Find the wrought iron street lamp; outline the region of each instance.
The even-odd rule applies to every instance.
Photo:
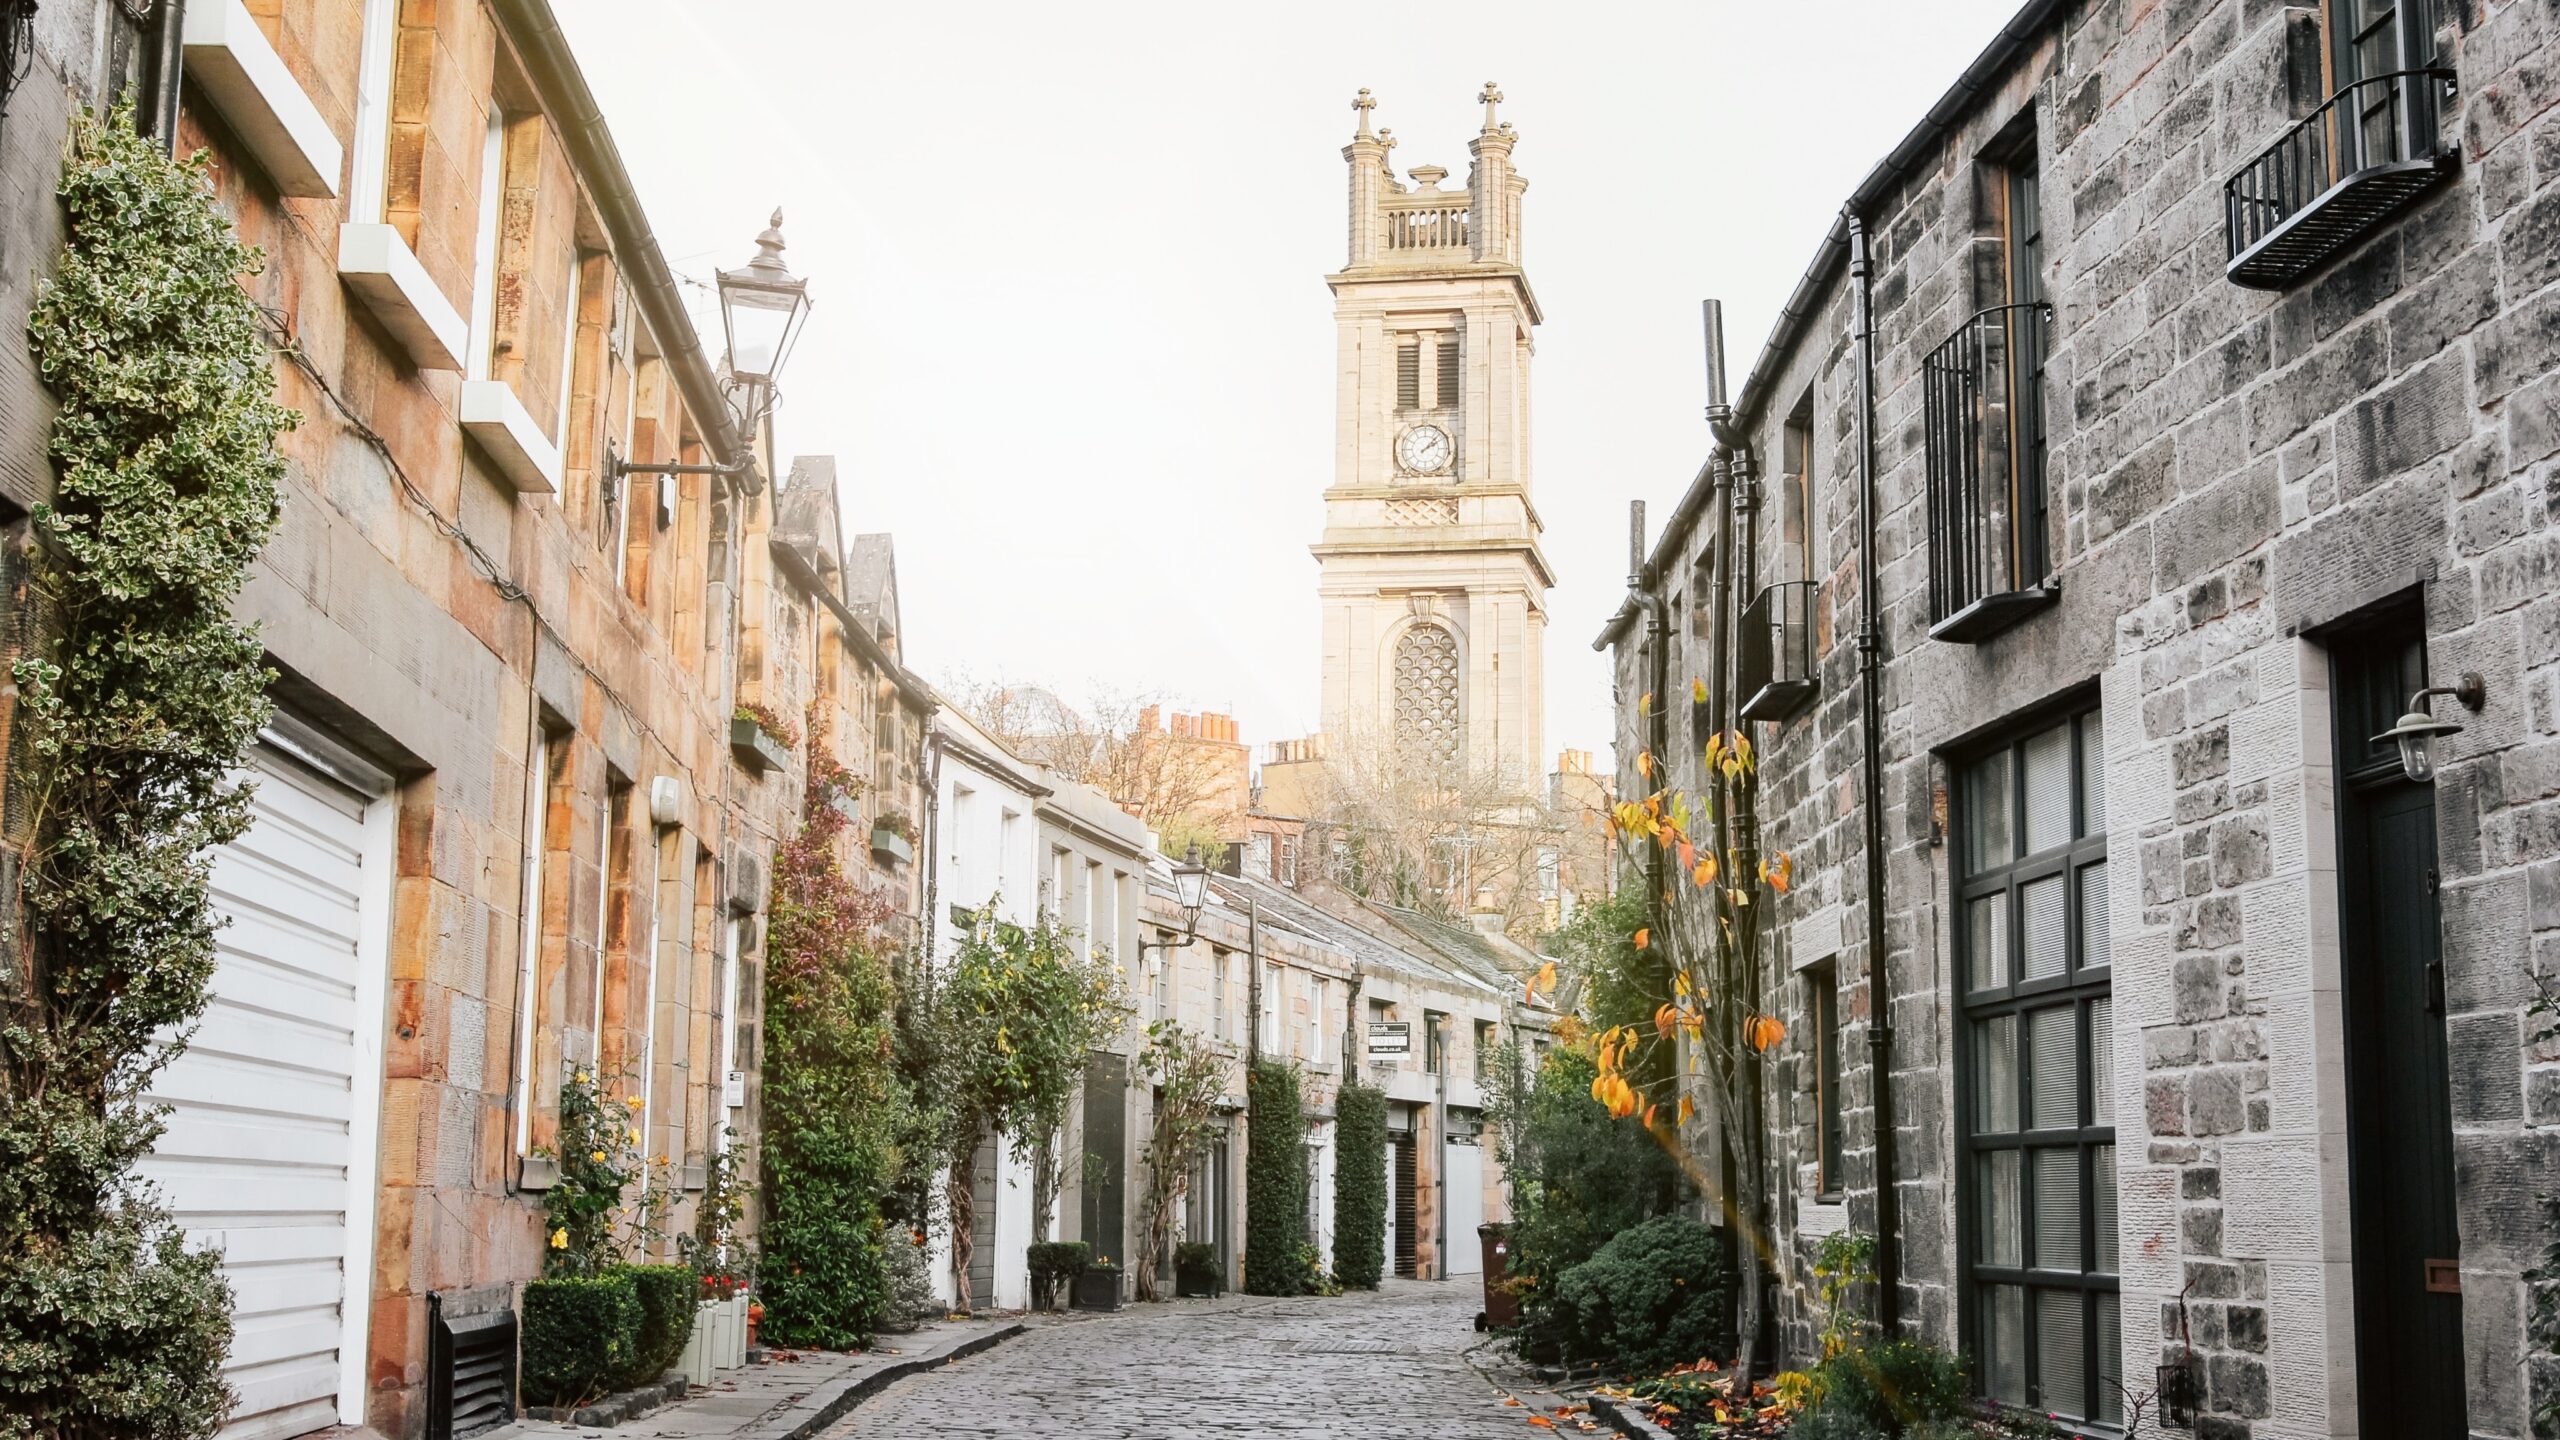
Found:
[[[806,322],[810,307],[805,279],[793,275],[783,258],[782,213],[777,207],[767,228],[757,237],[757,253],[742,269],[718,271],[717,282],[726,342],[727,366],[733,385],[748,397],[740,418],[752,429],[770,405],[776,382]]]
[[[617,455],[608,461],[608,473],[615,481],[632,474],[678,475],[691,474],[740,475],[755,468],[754,442],[769,415],[778,392],[778,379],[805,325],[810,306],[806,279],[793,275],[783,257],[782,212],[777,208],[756,241],[757,253],[741,269],[716,272],[724,337],[724,372],[735,419],[748,436],[748,453],[734,463],[681,463],[633,462]]]
[[[2485,683],[2480,673],[2464,673],[2456,685],[2426,687],[2411,698],[2409,709],[2393,728],[2373,738],[2376,744],[2389,739],[2397,743],[2405,776],[2413,782],[2430,783],[2434,777],[2436,766],[2431,743],[2438,737],[2459,733],[2465,728],[2462,724],[2434,718],[2427,703],[2432,696],[2451,695],[2471,711],[2478,712],[2485,703]]]
[[[1179,939],[1153,942],[1141,939],[1139,947],[1142,963],[1149,949],[1159,952],[1187,947],[1196,942],[1199,917],[1206,904],[1210,871],[1202,862],[1197,844],[1189,847],[1185,860],[1172,866],[1177,905],[1183,913],[1184,925]]]

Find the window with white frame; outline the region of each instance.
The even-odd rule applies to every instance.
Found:
[[[1278,967],[1267,962],[1261,968],[1260,993],[1260,1048],[1267,1055],[1276,1054],[1281,1048],[1280,977]]]

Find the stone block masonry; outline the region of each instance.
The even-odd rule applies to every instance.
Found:
[[[2205,1407],[2192,1433],[2227,1440],[2370,1434],[2365,1388],[2409,1381],[2360,1368],[2350,1159],[2349,906],[2337,734],[2371,734],[2333,688],[2342,625],[2396,602],[2419,614],[2428,675],[2481,674],[2490,700],[2443,749],[2434,794],[2445,1077],[2458,1229],[2467,1434],[2519,1438],[2552,1366],[2527,1363],[2522,1274],[2540,1255],[2539,1195],[2560,1183],[2560,1045],[2534,1041],[2530,1005],[2560,945],[2560,470],[2560,12],[2519,0],[2442,5],[2425,37],[2456,79],[2440,110],[2450,177],[2288,289],[2246,290],[2226,280],[2225,182],[2324,99],[2320,13],[2256,0],[2087,0],[2032,7],[1924,137],[1852,202],[1874,248],[1875,476],[1882,583],[1887,955],[1866,956],[1855,634],[1860,465],[1849,275],[1829,248],[1737,404],[1769,485],[1802,415],[1810,526],[1760,529],[1759,572],[1821,579],[1817,702],[1786,724],[1759,726],[1765,844],[1798,860],[1766,991],[1801,1007],[1803,968],[1829,961],[1837,972],[1848,1070],[1862,1071],[1869,1018],[1892,1005],[1906,1314],[1919,1331],[1993,1361],[2000,1336],[1985,1330],[1985,1194],[1969,1147],[1983,1050],[1965,1017],[1961,774],[1992,743],[2094,701],[2105,736],[2094,801],[2108,869],[2089,902],[2111,1001],[2087,1066],[2093,1118],[2113,1113],[2112,1253],[2122,1335],[2114,1369],[2139,1393],[2160,1356],[2194,1347]],[[1979,309],[2009,301],[2020,263],[2052,306],[2041,385],[2051,607],[1976,645],[1931,639],[1928,354]],[[1795,1010],[1769,1117],[1782,1196],[1770,1223],[1801,1262],[1829,1228],[1875,1223],[1871,1075],[1843,1074],[1846,1196],[1835,1206],[1803,1182],[1819,1135],[1806,1016]],[[1713,525],[1696,493],[1668,523],[1646,573],[1666,601],[1699,563]],[[1643,749],[1633,626],[1602,637],[1619,645],[1621,757]],[[2041,250],[2015,249],[2013,174],[2036,172]],[[1797,953],[1792,922],[1840,907],[1837,953]],[[1672,673],[1716,675],[1716,637],[1686,635]],[[1785,1343],[1805,1350],[1815,1318],[1800,1297],[1786,1303]]]

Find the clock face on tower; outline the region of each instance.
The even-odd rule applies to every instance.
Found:
[[[1409,473],[1434,474],[1446,469],[1452,457],[1452,445],[1449,435],[1437,425],[1419,424],[1408,429],[1397,439],[1396,454],[1400,467]]]

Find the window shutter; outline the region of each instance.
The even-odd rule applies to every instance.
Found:
[[[1420,407],[1420,353],[1418,341],[1410,339],[1399,345],[1397,353],[1397,405],[1404,409],[1415,409]]]
[[[1459,344],[1455,331],[1442,335],[1437,348],[1438,376],[1437,408],[1448,410],[1458,408],[1460,392],[1460,367]]]

